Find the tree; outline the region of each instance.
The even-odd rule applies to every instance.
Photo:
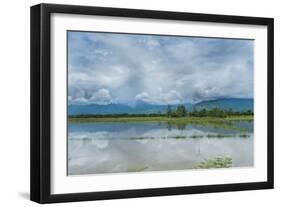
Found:
[[[168,105],[167,112],[167,116],[170,117],[172,116],[173,112],[170,105]]]
[[[176,113],[176,116],[181,117],[183,117],[187,115],[187,113],[186,109],[184,105],[178,105],[178,106],[175,113]]]
[[[219,108],[216,107],[212,109],[209,111],[209,116],[216,117],[222,117],[220,118],[226,117],[226,115],[224,111],[219,109]]]

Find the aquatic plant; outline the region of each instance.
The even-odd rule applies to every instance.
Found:
[[[193,135],[189,136],[189,138],[203,138],[205,136],[201,135]]]
[[[249,136],[249,134],[240,134],[239,137],[244,138],[248,138]]]
[[[176,136],[175,137],[171,137],[171,138],[180,139],[184,139],[188,137],[184,136]]]
[[[217,157],[210,159],[206,159],[198,164],[199,165],[194,166],[195,169],[201,169],[218,168],[228,168],[232,166],[232,158],[228,157]]]

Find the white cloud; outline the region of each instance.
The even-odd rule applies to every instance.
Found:
[[[88,100],[87,99],[83,97],[78,97],[80,98],[73,99],[68,102],[71,104],[83,105],[88,104]]]
[[[107,89],[102,88],[94,92],[91,96],[87,97],[83,96],[75,98],[71,97],[73,96],[68,96],[68,102],[71,104],[83,105],[88,104],[97,104],[104,105],[108,104],[112,102],[112,99],[110,93]]]
[[[152,104],[166,105],[167,104],[179,104],[183,102],[183,99],[179,92],[172,90],[166,93],[162,92],[162,88],[160,91],[158,88],[159,92],[155,94],[150,94],[146,92],[142,92],[142,93],[136,95],[135,99],[138,100],[139,100]]]
[[[86,100],[80,98],[85,98],[88,103],[96,103],[105,104],[111,102],[114,96],[114,101],[122,103],[132,103],[139,99],[151,103],[162,104],[184,102],[192,102],[221,97],[253,97],[253,41],[249,40],[213,39],[203,38],[174,37],[101,33],[81,33],[73,32],[69,39],[69,94],[72,98],[71,102],[78,101],[83,102]]]
[[[107,90],[103,88],[104,89],[100,89],[96,92],[89,98],[89,102],[91,103],[104,105],[107,104],[111,103],[112,99],[111,101],[111,96],[108,90]]]

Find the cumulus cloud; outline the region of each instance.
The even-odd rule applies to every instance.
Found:
[[[85,105],[86,104],[95,104],[104,105],[108,104],[112,102],[112,99],[110,93],[107,89],[106,89],[103,88],[96,91],[89,96],[85,96],[73,98],[72,96],[68,96],[68,102],[71,104]]]
[[[89,102],[97,104],[102,104],[102,105],[111,103],[111,96],[108,90],[104,89],[101,89],[96,92],[89,98]]]
[[[68,76],[70,103],[85,104],[89,103],[106,104],[113,102],[132,104],[139,100],[155,104],[167,104],[193,102],[217,98],[228,97],[232,97],[249,98],[253,97],[253,40],[202,38],[147,35],[136,35],[105,33],[86,32],[68,32],[68,50],[69,59],[68,65],[69,71]]]
[[[136,95],[136,100],[138,100],[152,104],[164,105],[171,104],[179,104],[183,102],[183,99],[180,93],[174,90],[172,90],[166,93],[163,93],[161,89],[158,94],[150,94],[146,92],[142,92],[142,93]]]
[[[79,98],[72,99],[72,98],[69,99],[69,103],[72,104],[76,104],[81,105],[88,104],[89,103],[87,99],[83,97],[79,97]]]

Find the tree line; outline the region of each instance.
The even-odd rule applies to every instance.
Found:
[[[176,109],[174,111],[170,105],[168,105],[167,112],[168,113],[166,113],[168,117],[183,117],[187,116],[187,111],[184,105],[178,105]]]
[[[103,118],[108,117],[112,118],[117,117],[184,117],[188,116],[197,117],[218,117],[223,118],[228,116],[239,115],[252,115],[254,114],[252,110],[242,111],[234,111],[231,109],[223,110],[217,107],[210,109],[203,108],[199,110],[195,108],[195,109],[189,112],[187,110],[185,106],[183,105],[178,105],[174,110],[169,104],[166,112],[151,113],[133,114],[126,113],[118,114],[85,114],[73,115],[69,115],[69,118]]]
[[[239,115],[253,115],[253,111],[252,110],[242,111],[233,111],[231,108],[226,110],[223,110],[217,107],[209,109],[203,108],[200,110],[199,110],[195,108],[193,111],[187,112],[187,110],[184,105],[180,105],[174,110],[172,109],[170,105],[168,105],[167,109],[167,113],[166,113],[168,117],[183,117],[187,116],[200,117],[218,117],[223,118],[228,116]]]

